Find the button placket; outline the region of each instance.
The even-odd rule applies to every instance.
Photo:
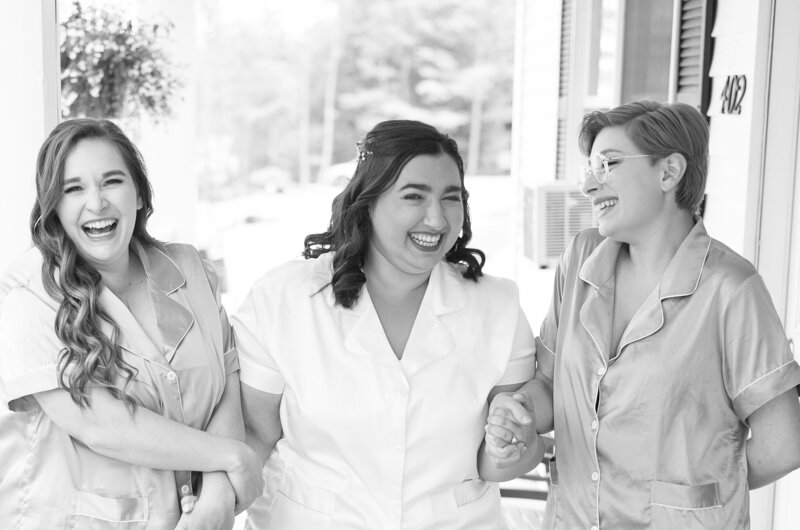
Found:
[[[394,377],[394,387],[390,394],[392,407],[396,412],[394,434],[394,444],[391,449],[396,463],[396,477],[394,491],[394,498],[390,502],[393,518],[399,527],[402,516],[402,503],[403,471],[405,467],[406,432],[406,423],[408,411],[409,391],[408,381],[403,373],[397,373]]]

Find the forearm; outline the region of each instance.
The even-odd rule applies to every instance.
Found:
[[[776,459],[766,460],[759,457],[757,448],[756,450],[750,439],[747,443],[746,449],[748,465],[748,487],[752,490],[765,486],[783,477],[798,467],[798,457],[783,459]]]
[[[216,435],[225,436],[244,442],[245,434],[242,416],[238,372],[234,372],[227,377],[226,384],[222,397],[214,412],[206,429],[207,433]],[[204,499],[211,495],[215,497],[220,496],[230,497],[231,508],[233,504],[233,490],[226,473],[218,471],[204,472],[202,488]]]
[[[242,453],[246,449],[241,442],[228,438],[203,432],[168,419],[143,407],[138,407],[132,415],[121,401],[115,398],[105,389],[93,389],[90,393],[90,406],[80,410],[65,390],[53,390],[35,395],[43,410],[54,423],[71,436],[79,440],[96,452],[105,456],[135,465],[156,469],[198,471],[228,471],[242,465]]]
[[[534,405],[536,429],[537,433],[546,433],[552,431],[554,427],[553,396],[552,382],[544,376],[537,372],[536,376],[517,391],[517,393],[523,393],[527,395],[530,403]]]
[[[528,472],[535,467],[542,461],[545,450],[545,446],[540,436],[537,435],[532,446],[526,447],[521,456],[517,461],[499,466],[495,460],[485,451],[485,440],[481,445],[478,456],[478,470],[480,477],[487,481],[498,482],[504,482],[518,477]]]

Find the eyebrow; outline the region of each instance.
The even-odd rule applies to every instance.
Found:
[[[121,170],[116,169],[112,170],[102,173],[102,178],[107,178],[107,177],[116,175],[127,176],[125,172]],[[64,185],[76,182],[80,182],[81,178],[79,177],[72,177],[64,180]]]
[[[408,189],[414,189],[426,192],[432,192],[432,187],[426,184],[420,184],[410,183],[401,187],[400,190],[401,191]],[[444,189],[444,193],[461,192],[463,187],[457,186],[452,185],[448,186]]]

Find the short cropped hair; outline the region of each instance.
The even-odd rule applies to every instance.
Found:
[[[584,116],[579,135],[580,152],[589,157],[594,142],[600,131],[607,127],[622,127],[631,140],[643,154],[652,155],[654,160],[662,159],[674,153],[683,155],[687,163],[685,173],[677,189],[675,197],[679,207],[694,213],[698,210],[704,196],[707,176],[709,133],[707,120],[693,107],[684,103],[664,104],[652,101],[638,101],[619,106],[607,111],[594,111]]]

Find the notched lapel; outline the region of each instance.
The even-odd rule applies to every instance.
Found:
[[[156,345],[150,339],[144,330],[125,306],[105,285],[100,292],[99,302],[115,322],[120,331],[117,340],[120,347],[133,354],[163,366],[165,365],[165,359],[163,354]],[[106,336],[110,337],[112,332],[110,324],[103,322],[101,326]]]
[[[611,336],[613,312],[613,295],[615,282],[612,278],[608,283],[596,289],[580,309],[580,320],[583,327],[592,338],[598,353],[607,360],[610,356],[611,344]]]
[[[392,350],[366,288],[362,287],[358,300],[355,306],[349,310],[341,308],[345,322],[345,333],[344,344],[347,351],[353,354],[368,357],[377,362],[393,364],[397,362],[396,356]]]
[[[195,320],[193,313],[176,298],[182,298],[180,290],[169,294],[156,290],[151,290],[151,300],[155,315],[156,321],[163,343],[163,349],[166,360],[170,363],[177,349],[194,324]]]
[[[649,337],[659,331],[663,326],[664,322],[664,318],[661,298],[658,293],[659,289],[655,288],[648,296],[634,315],[622,335],[616,355],[620,355],[624,348],[633,343]]]
[[[163,344],[163,355],[169,363],[172,359],[177,349],[190,330],[194,323],[195,319],[180,289],[185,285],[186,281],[182,272],[175,262],[163,251],[154,247],[143,247],[137,243],[137,249],[147,275],[150,298],[159,331]]]
[[[455,323],[457,319],[456,315],[445,316],[436,314],[432,309],[431,305],[423,303],[418,314],[409,338],[403,360],[403,365],[406,375],[410,376],[429,365],[454,353],[456,343],[453,332],[444,320],[449,320]]]

